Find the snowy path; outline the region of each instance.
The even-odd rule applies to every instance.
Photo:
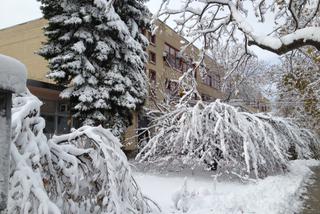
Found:
[[[320,167],[313,167],[312,170],[314,173],[311,177],[311,183],[307,188],[307,192],[306,194],[307,198],[304,205],[304,210],[303,208],[302,214],[313,214],[320,213]]]
[[[212,179],[200,178],[192,177],[187,179],[187,191],[181,191],[177,193],[183,185],[185,177],[179,176],[162,176],[149,174],[145,174],[137,172],[134,176],[145,194],[157,202],[161,206],[163,213],[167,214],[172,213],[173,214],[183,213],[181,209],[185,210],[187,214],[208,214],[212,213],[219,214],[223,214],[227,213],[234,214],[241,213],[252,214],[293,213],[297,211],[301,208],[302,204],[300,197],[301,193],[306,188],[301,188],[305,182],[312,174],[309,166],[319,165],[320,161],[295,161],[291,163],[289,174],[284,175],[272,176],[259,181],[255,184],[247,184],[218,182],[215,186]],[[186,197],[176,197],[180,195],[184,194]],[[175,201],[180,210],[175,207]]]

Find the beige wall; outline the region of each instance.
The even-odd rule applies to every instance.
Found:
[[[42,43],[45,39],[42,28],[46,25],[47,21],[42,18],[22,24],[0,30],[0,53],[6,55],[16,58],[25,64],[28,70],[28,78],[45,82],[52,82],[45,77],[48,70],[46,61],[39,55],[35,54],[40,48]],[[163,59],[164,45],[167,43],[179,50],[182,46],[181,41],[187,42],[186,40],[173,31],[170,27],[158,21],[159,29],[156,34],[156,44],[154,45],[150,44],[147,50],[156,53],[156,64],[148,63],[147,66],[147,70],[151,69],[156,71],[157,77],[157,83],[159,83],[159,90],[164,91],[165,84],[164,86],[165,79],[177,79],[181,76],[181,72],[167,66]],[[218,90],[203,84],[199,72],[197,73],[198,87],[199,92],[217,98],[221,97],[222,93]],[[221,74],[221,69],[211,60],[207,58],[206,61],[207,66],[212,69],[210,70]],[[191,55],[198,53],[198,49],[192,46],[187,49],[187,53]],[[160,99],[161,94],[158,94]]]
[[[32,79],[41,81],[46,82],[50,82],[45,76],[48,69],[47,66],[47,62],[40,56],[34,53],[41,47],[41,42],[45,40],[42,29],[45,26],[46,22],[44,19],[40,19],[32,21],[12,27],[0,30],[0,53],[6,55],[16,58],[26,65],[28,72],[28,79]]]
[[[28,70],[28,78],[45,82],[51,82],[45,76],[48,70],[46,61],[41,57],[34,53],[41,47],[41,43],[46,40],[41,29],[46,25],[47,21],[43,19],[36,20],[8,28],[0,30],[0,53],[16,58],[25,64]],[[165,42],[177,49],[180,49],[182,45],[181,41],[188,42],[167,26],[161,22],[158,22],[159,28],[156,34],[156,45],[150,44],[146,51],[153,51],[156,55],[156,64],[148,63],[147,66],[147,71],[151,69],[156,71],[158,87],[157,94],[157,100],[160,101],[164,98],[161,94],[161,91],[165,91],[165,79],[176,80],[181,76],[181,72],[171,68],[166,64],[163,58],[163,55],[165,47]],[[198,71],[197,71],[198,88],[199,92],[207,95],[213,98],[220,98],[224,95],[220,91],[212,87],[203,84]],[[133,124],[128,130],[126,136],[128,142],[137,140],[134,139],[130,139],[130,137],[134,136],[138,127],[138,117],[135,113]],[[217,66],[213,61],[206,57],[206,63],[211,72],[222,74],[222,69]],[[200,51],[193,46],[192,46],[186,50],[188,55],[194,56]],[[147,105],[150,105],[147,99]],[[131,145],[128,149],[132,149]]]
[[[158,21],[158,29],[156,33],[156,45],[150,44],[147,50],[148,52],[151,51],[156,53],[156,64],[150,63],[150,61],[147,65],[147,72],[150,69],[156,71],[157,87],[157,98],[161,101],[163,97],[161,95],[161,91],[165,91],[165,86],[164,84],[166,79],[172,80],[176,80],[182,75],[181,71],[176,70],[169,67],[163,58],[163,54],[165,50],[165,45],[166,43],[178,50],[183,46],[182,41],[185,43],[187,42],[184,38],[180,36],[170,28],[162,22]],[[220,90],[209,86],[203,83],[202,79],[199,72],[197,72],[198,91],[203,94],[205,94],[213,98],[221,98],[223,95]],[[210,72],[223,76],[223,71],[221,67],[220,67],[208,57],[205,58],[205,63],[208,68]],[[195,58],[196,58],[199,51],[196,47],[191,45],[186,51],[186,54]]]

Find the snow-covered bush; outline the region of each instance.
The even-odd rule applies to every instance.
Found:
[[[151,164],[154,164],[167,169],[171,167],[189,167],[193,168],[202,167],[213,170],[217,168],[220,172],[228,172],[239,176],[243,178],[260,178],[268,175],[285,171],[290,158],[313,158],[319,151],[319,142],[313,134],[306,129],[302,129],[293,123],[284,119],[265,114],[254,114],[243,112],[239,112],[236,108],[218,101],[206,105],[200,101],[193,107],[181,106],[172,111],[161,116],[154,121],[153,129],[155,128],[154,135],[149,142],[140,152],[136,158],[141,162],[147,161]]]
[[[43,118],[39,117],[39,113],[41,102],[35,97],[27,93],[18,95],[14,95],[13,99],[12,118],[12,133],[11,156],[11,167],[9,192],[8,213],[34,213],[38,210],[38,213],[46,213],[50,210],[50,213],[60,213],[56,204],[50,199],[44,187],[44,183],[42,179],[44,172],[43,165],[49,164],[52,169],[52,165],[50,151],[46,138],[42,131],[45,126],[45,122]]]
[[[147,201],[140,191],[131,174],[130,167],[124,154],[121,150],[119,141],[107,130],[100,127],[82,127],[69,134],[54,137],[48,141],[43,132],[45,125],[44,119],[39,115],[41,103],[36,97],[27,92],[13,97],[12,119],[11,174],[10,180],[8,213],[111,213],[117,214],[138,213],[148,213],[151,209]]]
[[[120,142],[112,135],[110,131],[99,127],[83,127],[70,134],[55,137],[48,142],[51,149],[52,159],[54,163],[54,169],[61,175],[61,179],[58,179],[56,184],[50,183],[52,187],[59,186],[64,190],[55,196],[58,201],[61,194],[63,196],[63,210],[72,210],[76,213],[87,213],[91,210],[95,210],[95,213],[145,213],[150,210],[132,176],[130,168],[125,155],[122,151]],[[75,201],[69,201],[71,196]]]

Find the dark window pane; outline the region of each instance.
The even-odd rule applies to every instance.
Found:
[[[2,90],[0,88],[0,117],[6,117],[7,120],[10,121],[11,113],[11,107],[12,93],[8,91]]]
[[[156,54],[154,52],[150,51],[149,52],[149,61],[153,63],[156,63]]]
[[[69,112],[69,105],[66,103],[60,103],[59,106],[59,112],[65,113]]]
[[[81,124],[78,118],[72,118],[72,127],[77,129],[81,127]]]
[[[68,120],[68,117],[60,116],[58,118],[58,134],[64,134],[69,132],[70,128]]]
[[[42,100],[43,104],[41,107],[41,112],[44,113],[55,113],[56,111],[56,102],[50,101],[43,101]]]
[[[150,43],[153,44],[157,43],[156,42],[156,35],[152,35],[152,32],[149,32],[148,37],[150,38],[148,38]]]
[[[156,84],[156,71],[150,69],[149,72],[150,83],[152,84]]]
[[[45,120],[46,126],[45,124],[45,128],[43,132],[46,134],[54,134],[55,130],[55,117],[50,115],[42,115],[42,116]]]

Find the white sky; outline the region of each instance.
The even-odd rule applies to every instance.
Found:
[[[40,3],[35,0],[1,0],[0,15],[0,29],[1,29],[22,23],[35,19],[42,17],[42,14],[40,8]],[[263,50],[257,47],[250,47],[259,57],[259,59],[272,63],[277,61],[278,56],[272,53]],[[161,0],[150,0],[147,5],[152,13],[156,12],[160,6]],[[265,29],[265,25],[261,26],[256,26],[258,31],[262,31]]]
[[[1,29],[22,23],[35,19],[42,17],[42,14],[40,8],[40,3],[36,0],[1,0],[0,15],[0,29]],[[147,4],[151,12],[155,13],[160,6],[161,0],[150,0]]]

